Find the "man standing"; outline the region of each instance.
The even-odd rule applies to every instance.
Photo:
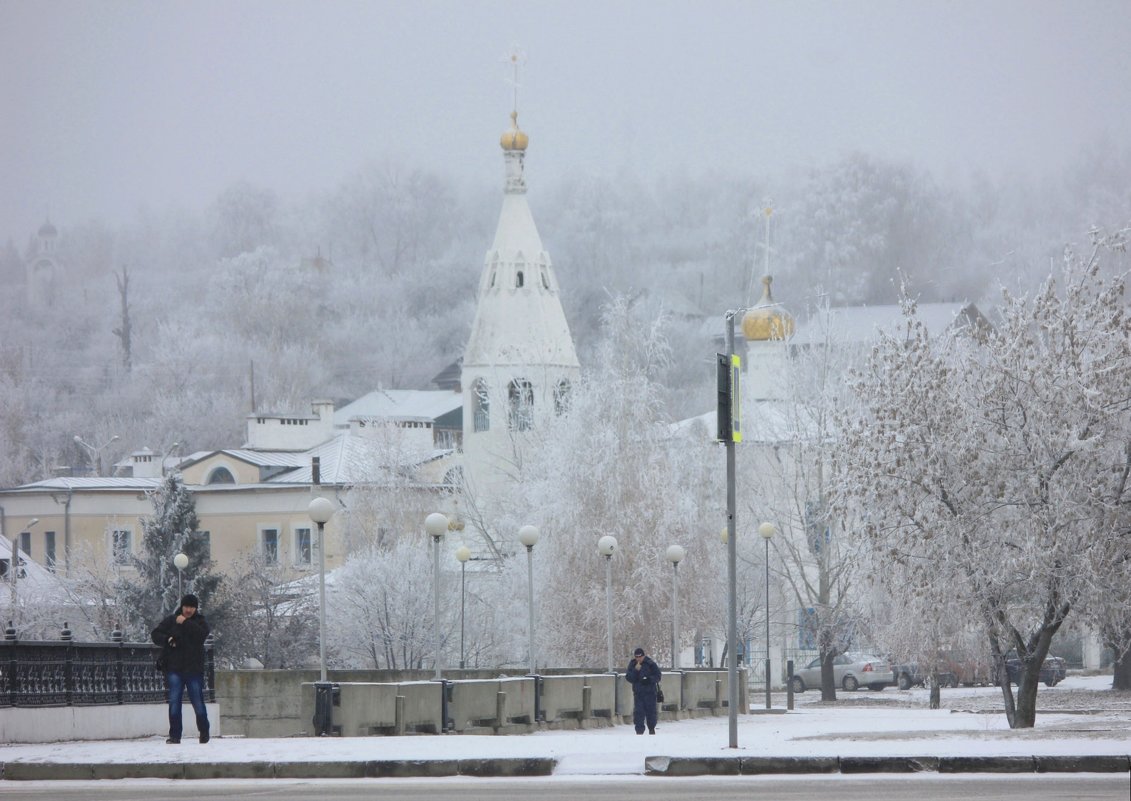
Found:
[[[209,742],[209,722],[203,695],[205,653],[204,644],[210,629],[204,616],[198,612],[199,600],[194,594],[187,594],[181,599],[179,611],[165,618],[151,633],[152,641],[163,649],[168,692],[169,714],[169,735],[166,743],[179,745],[182,733],[182,706],[185,689],[195,713],[200,744]]]
[[[633,686],[634,702],[634,723],[636,734],[643,735],[646,724],[650,735],[655,733],[657,718],[657,693],[661,679],[661,670],[655,661],[646,655],[644,649],[637,647],[626,671],[626,680]]]

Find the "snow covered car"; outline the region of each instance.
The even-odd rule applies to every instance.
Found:
[[[848,653],[835,656],[833,662],[834,682],[836,686],[850,692],[855,691],[861,686],[867,686],[870,690],[879,691],[897,682],[892,666],[888,661],[876,656],[858,653]],[[809,688],[819,689],[821,685],[821,664],[819,656],[803,668],[796,671],[791,680],[792,691],[799,694]]]

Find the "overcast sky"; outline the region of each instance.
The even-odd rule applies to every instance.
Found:
[[[0,242],[12,237],[20,247],[48,214],[61,227],[95,218],[114,224],[132,220],[140,209],[203,208],[228,185],[241,179],[276,190],[285,199],[330,189],[366,162],[396,159],[456,178],[467,185],[502,186],[498,141],[513,101],[504,56],[516,44],[527,54],[519,97],[520,124],[531,136],[526,172],[532,189],[572,172],[613,172],[626,165],[640,174],[725,169],[772,174],[784,166],[831,161],[852,149],[915,162],[944,181],[964,178],[971,169],[1041,171],[1063,165],[1102,135],[1122,144],[1131,136],[1131,2],[1127,0],[900,0],[889,2],[526,0],[436,0],[432,2],[335,2],[331,0],[82,0],[0,0]]]

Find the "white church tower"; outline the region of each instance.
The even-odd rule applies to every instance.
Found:
[[[511,113],[511,127],[500,137],[506,171],[503,201],[494,241],[487,254],[479,286],[476,313],[462,363],[464,467],[468,488],[477,502],[489,504],[518,474],[524,449],[534,429],[564,409],[580,375],[579,363],[559,297],[559,286],[527,202],[523,166],[529,136],[518,128],[517,110]]]

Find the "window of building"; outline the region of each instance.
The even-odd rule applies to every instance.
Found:
[[[112,556],[115,564],[121,566],[129,565],[132,552],[132,534],[131,530],[119,529],[111,532],[111,540]]]
[[[312,551],[311,530],[308,526],[294,529],[294,543],[295,565],[310,565],[312,561]]]
[[[484,379],[480,378],[475,380],[472,390],[473,422],[473,431],[478,432],[490,430],[490,403],[488,387]]]
[[[19,550],[26,555],[30,557],[31,555],[31,531],[22,531],[19,536]]]
[[[508,424],[511,430],[522,431],[529,430],[533,425],[533,408],[534,398],[532,385],[527,379],[515,379],[510,383],[508,391]]]
[[[261,545],[264,562],[269,565],[274,565],[278,564],[279,554],[279,533],[277,528],[266,528],[261,530]]]
[[[205,484],[236,484],[233,474],[226,467],[217,467],[209,474]]]
[[[54,572],[56,565],[56,533],[53,531],[45,531],[45,555],[44,553],[45,565],[48,570]]]
[[[546,271],[544,267],[541,271],[541,275],[542,283],[543,287],[548,290],[550,289],[550,285],[547,271]]]

